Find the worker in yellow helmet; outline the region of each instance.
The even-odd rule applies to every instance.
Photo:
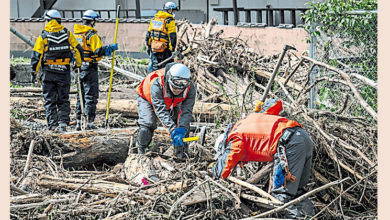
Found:
[[[69,115],[70,113],[70,108],[69,95],[71,78],[70,73],[70,64],[72,59],[74,59],[77,67],[81,67],[83,58],[82,48],[71,32],[61,25],[61,14],[56,10],[50,10],[45,13],[46,24],[44,29],[37,39],[34,46],[31,59],[31,64],[32,68],[31,73],[31,80],[34,84],[40,66],[42,65],[43,74],[42,77],[42,88],[46,113],[46,117],[48,125],[48,129],[53,131],[64,132],[70,121]]]
[[[74,35],[83,48],[84,52],[84,61],[81,67],[80,80],[80,84],[84,107],[84,111],[87,116],[88,120],[86,128],[88,130],[98,128],[93,124],[96,114],[96,106],[98,102],[99,94],[98,69],[98,63],[102,58],[102,56],[111,56],[112,52],[118,49],[118,43],[103,46],[100,38],[94,28],[96,21],[99,17],[98,13],[92,10],[87,10],[83,13],[82,20],[83,24],[74,24]],[[82,115],[79,93],[77,93],[76,114],[76,118],[77,122],[76,126],[76,130],[81,130],[81,113]]]
[[[161,68],[164,68],[167,63],[174,62],[173,58],[160,67],[157,65],[164,60],[172,56],[172,52],[175,51],[176,45],[176,28],[174,15],[174,11],[177,11],[178,9],[175,3],[171,2],[166,2],[163,7],[163,10],[155,14],[154,18],[151,19],[149,27],[145,37],[147,52],[151,59],[151,63],[149,67],[149,72],[151,72]]]

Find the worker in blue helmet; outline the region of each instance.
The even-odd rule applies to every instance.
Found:
[[[82,24],[74,24],[74,35],[83,48],[84,52],[84,61],[81,67],[80,80],[80,84],[84,107],[84,111],[87,117],[87,124],[86,129],[88,130],[98,128],[93,124],[96,116],[96,106],[98,102],[99,94],[98,69],[98,63],[102,58],[104,56],[111,56],[112,52],[118,49],[118,45],[117,43],[104,46],[102,44],[101,38],[98,36],[97,31],[94,27],[97,19],[99,18],[99,14],[93,10],[86,10],[82,16]],[[81,130],[81,117],[82,113],[81,108],[79,93],[77,93],[76,114],[76,118],[77,122],[76,126],[76,130]]]

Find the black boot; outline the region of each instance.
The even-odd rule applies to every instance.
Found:
[[[174,146],[174,149],[175,157],[182,159],[185,157],[183,150],[184,147],[182,146]]]
[[[142,146],[137,143],[136,142],[137,149],[137,153],[140,154],[145,154],[145,148],[147,147],[143,146]]]
[[[86,130],[90,130],[97,129],[97,127],[92,123],[94,122],[88,122],[86,128]]]
[[[81,120],[77,120],[76,129],[78,131],[82,130],[81,129]]]

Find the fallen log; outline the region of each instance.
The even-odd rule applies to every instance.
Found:
[[[155,200],[151,196],[130,191],[132,187],[127,184],[123,184],[114,182],[99,180],[91,180],[86,183],[85,179],[60,178],[47,175],[41,175],[37,181],[37,185],[53,189],[60,190],[64,189],[73,190],[77,189],[86,192],[97,194],[101,193],[104,194],[112,194],[117,195],[121,193],[130,197],[140,198],[150,200]]]
[[[223,114],[233,110],[234,106],[226,104],[210,103],[200,102],[196,102],[193,111],[193,115],[194,119],[199,119],[203,121],[213,122],[215,117]],[[137,100],[132,100],[119,99],[115,100],[110,100],[110,114],[119,113],[126,117],[131,117],[138,118],[138,113]],[[17,103],[20,105],[26,106],[30,105],[37,106],[43,106],[43,98],[11,97],[10,98],[10,104]],[[106,100],[99,100],[99,101],[96,107],[97,114],[105,114],[106,110]],[[70,102],[71,107],[76,106],[76,99],[71,99]]]
[[[103,129],[81,132],[70,132],[62,134],[51,134],[61,140],[70,147],[75,149],[77,153],[67,155],[66,157],[62,157],[64,167],[67,168],[71,167],[75,168],[82,167],[87,167],[91,165],[97,165],[105,163],[106,164],[113,165],[124,162],[126,159],[129,148],[130,136],[134,133],[135,129],[111,129],[109,130]]]

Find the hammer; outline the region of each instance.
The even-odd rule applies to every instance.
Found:
[[[272,84],[273,84],[274,78],[275,78],[277,74],[282,61],[287,51],[291,49],[294,50],[296,50],[296,48],[288,45],[285,45],[283,49],[283,51],[279,59],[273,72],[265,90],[261,101],[264,102]]]
[[[199,144],[203,145],[205,143],[206,131],[207,126],[206,128],[206,126],[202,126],[200,130],[200,131],[197,136],[185,138],[182,139],[184,143],[185,142],[198,141],[199,139]]]

